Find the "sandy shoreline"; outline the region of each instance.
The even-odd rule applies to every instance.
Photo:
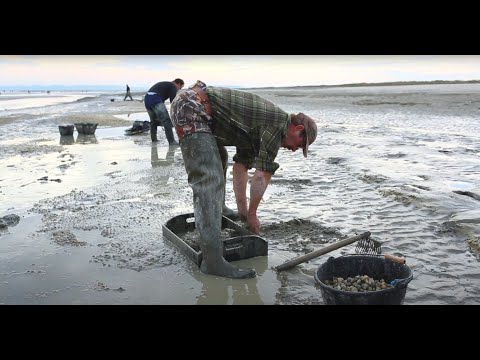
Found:
[[[118,95],[112,103],[108,94],[93,102],[56,105],[21,114],[0,114],[1,138],[0,217],[12,213],[22,217],[17,225],[0,231],[0,303],[9,304],[323,304],[319,290],[315,288],[313,273],[330,256],[353,253],[352,245],[278,275],[271,267],[337,240],[367,230],[384,242],[384,252],[405,256],[415,275],[406,296],[405,304],[474,304],[480,302],[480,288],[475,280],[480,276],[479,257],[475,247],[480,236],[478,224],[478,200],[468,194],[480,194],[476,178],[480,164],[474,131],[461,133],[459,124],[467,123],[476,106],[470,93],[458,100],[464,113],[453,131],[444,126],[444,132],[421,128],[415,132],[406,126],[397,131],[398,119],[421,118],[432,101],[442,101],[442,96],[404,95],[381,96],[366,94],[350,97],[336,92],[318,95],[275,90],[263,93],[290,111],[316,111],[322,138],[312,149],[311,163],[296,163],[296,154],[279,153],[281,167],[274,177],[261,205],[262,235],[269,241],[269,256],[239,262],[256,268],[259,277],[241,282],[204,275],[161,236],[161,225],[173,216],[193,211],[180,148],[170,148],[161,132],[159,144],[151,145],[149,134],[127,137],[123,132],[135,119],[147,120],[141,101],[123,101],[123,95]],[[57,125],[78,122],[99,122],[95,136],[86,138],[75,134],[71,142],[61,141]],[[235,208],[230,167],[227,185],[227,204]],[[464,142],[456,144],[444,134],[452,133]],[[413,102],[418,105],[390,105],[395,102]],[[362,116],[366,119],[380,117],[378,123],[367,123]],[[378,130],[390,120],[393,125],[385,130]],[[448,111],[456,109],[447,103]]]
[[[117,157],[102,161],[108,171],[96,175],[95,183],[104,183],[81,190],[73,190],[63,195],[41,200],[24,213],[20,212],[21,220],[18,225],[9,229],[9,234],[2,234],[2,247],[12,251],[2,254],[3,261],[0,272],[4,280],[0,283],[3,303],[74,303],[194,304],[237,304],[322,303],[309,275],[307,288],[302,290],[300,298],[289,299],[289,294],[277,295],[277,289],[287,285],[270,268],[285,260],[285,255],[280,257],[273,252],[270,256],[239,262],[255,267],[259,274],[257,278],[240,283],[233,280],[211,277],[203,274],[161,236],[161,225],[175,215],[191,212],[191,192],[187,184],[179,148],[170,151],[166,146],[150,146],[148,135],[136,139],[142,148],[121,159]],[[310,231],[318,236],[322,229],[315,224],[306,222],[301,228],[288,223],[279,232],[290,238],[281,245],[293,249],[292,256],[298,251],[311,251],[313,247],[297,243],[295,235],[298,231]],[[49,182],[41,186],[59,187],[68,182],[65,176],[49,176],[62,179],[62,184]],[[49,286],[32,284],[41,279]],[[234,205],[230,188],[229,205]],[[89,144],[76,146],[95,146],[99,144]]]

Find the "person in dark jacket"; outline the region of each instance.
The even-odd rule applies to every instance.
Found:
[[[158,125],[163,126],[169,145],[178,145],[178,142],[175,140],[172,128],[172,123],[164,102],[169,99],[171,104],[176,96],[178,90],[182,89],[184,85],[184,81],[178,78],[171,82],[167,81],[159,82],[152,86],[145,95],[144,102],[145,106],[150,118],[150,129],[152,142],[157,142],[157,129]]]
[[[126,94],[124,98],[124,102],[127,98],[127,97],[131,97],[130,98],[133,102],[133,99],[130,92],[130,86],[129,88],[128,84],[126,84]]]

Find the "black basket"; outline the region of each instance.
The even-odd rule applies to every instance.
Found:
[[[260,256],[266,256],[268,253],[268,245],[267,241],[259,236],[252,233],[226,217],[222,215],[222,229],[228,228],[233,230],[240,235],[223,240],[224,249],[223,250],[223,256],[228,261],[235,261]],[[195,219],[193,213],[185,214],[179,215],[169,220],[166,224],[162,225],[162,232],[164,237],[171,242],[185,255],[193,261],[196,265],[200,267],[203,258],[202,251],[196,251],[178,235],[195,230]]]
[[[72,136],[74,132],[74,125],[60,125],[58,126],[59,130],[61,136]]]
[[[98,125],[99,124],[93,123],[76,123],[74,124],[79,134],[88,135],[93,135],[95,132]]]
[[[331,257],[317,269],[314,276],[315,282],[319,285],[324,302],[328,305],[402,305],[406,294],[408,284],[413,278],[413,274],[410,268],[406,265],[397,263],[382,256],[368,255],[348,255],[335,258]],[[345,278],[358,276],[356,275],[367,275],[375,279],[383,279],[394,286],[382,290],[362,292],[354,292],[339,290],[325,284],[324,280],[331,280],[335,277],[340,277]]]

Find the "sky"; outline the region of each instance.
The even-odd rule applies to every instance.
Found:
[[[365,82],[369,83],[403,81],[460,80],[480,80],[480,56],[466,55],[437,55],[433,56],[421,55],[416,56],[404,55],[399,56],[387,55],[382,56],[362,55],[353,56],[299,55],[243,55],[239,56],[199,55],[77,55],[64,56],[60,55],[39,56],[31,55],[0,55],[0,88],[38,86],[47,88],[54,85],[71,86],[105,86],[123,91],[128,83],[132,91],[145,91],[156,82],[181,78],[188,86],[199,79],[213,86],[250,87],[330,85]]]

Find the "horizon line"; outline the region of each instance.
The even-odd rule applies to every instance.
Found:
[[[373,86],[385,86],[406,85],[429,84],[457,84],[480,83],[480,80],[421,80],[381,82],[376,82],[370,83],[366,82],[325,85],[317,84],[319,85],[294,85],[253,87],[217,85],[220,87],[227,87],[241,89],[264,89],[287,88],[298,88],[319,87],[323,88],[340,87],[350,87]],[[103,89],[107,89],[111,90],[121,86],[113,85],[81,85],[83,84],[75,85],[62,85],[58,84],[42,85],[35,85],[8,85],[4,86],[0,85],[0,90],[10,89],[14,88],[18,90],[23,88],[27,91],[33,88],[37,91],[48,91],[53,89],[51,88],[62,88],[66,90],[74,88],[77,90],[87,90],[90,88]]]

